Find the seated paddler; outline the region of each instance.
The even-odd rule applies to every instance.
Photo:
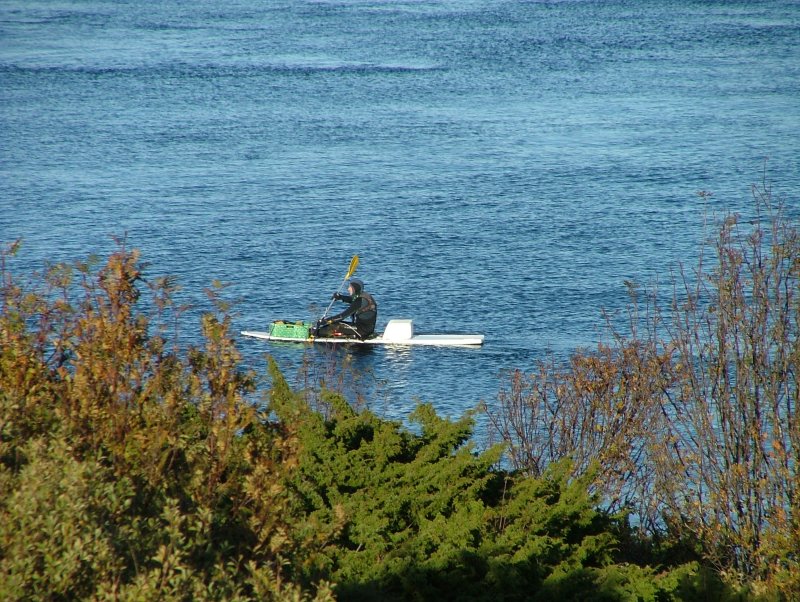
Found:
[[[351,338],[366,339],[374,334],[377,317],[377,305],[372,295],[364,291],[364,284],[360,279],[351,278],[349,282],[348,295],[334,293],[333,299],[347,303],[348,307],[338,314],[320,319],[314,327],[314,335],[318,338]]]

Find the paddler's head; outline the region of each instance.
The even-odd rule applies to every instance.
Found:
[[[349,291],[352,296],[356,296],[360,295],[363,290],[364,286],[363,282],[357,278],[352,278],[349,282]]]

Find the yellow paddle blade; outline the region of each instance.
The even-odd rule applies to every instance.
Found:
[[[350,263],[348,271],[344,279],[349,279],[355,271],[357,267],[359,262],[359,258],[357,254],[353,256],[353,257]]]

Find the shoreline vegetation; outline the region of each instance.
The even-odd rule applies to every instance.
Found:
[[[755,217],[746,221],[731,215],[721,221],[696,270],[678,270],[663,301],[658,291],[633,284],[625,329],[610,326],[610,343],[575,353],[568,362],[542,361],[532,372],[512,371],[501,387],[498,402],[453,421],[440,418],[431,405],[421,403],[411,417],[415,430],[351,404],[340,392],[319,387],[313,404],[292,388],[269,359],[269,386],[252,370],[244,369],[232,335],[230,310],[218,282],[207,290],[213,309],[201,318],[203,344],[181,351],[176,340],[175,279],[145,277],[139,252],[122,245],[104,261],[53,266],[24,280],[11,273],[19,241],[0,250],[0,597],[5,600],[653,600],[790,600],[800,598],[800,422],[798,418],[800,355],[800,242],[798,226],[764,188],[754,188]],[[475,412],[486,413],[499,444],[478,451],[471,441]]]

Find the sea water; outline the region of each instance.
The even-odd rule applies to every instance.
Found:
[[[379,329],[391,318],[413,318],[418,333],[483,332],[487,341],[481,349],[400,348],[330,349],[240,340],[245,363],[264,373],[264,353],[273,355],[292,382],[301,383],[305,366],[358,378],[391,416],[405,418],[419,400],[430,402],[444,415],[457,416],[483,401],[494,403],[505,370],[531,368],[550,353],[563,357],[604,339],[602,310],[619,313],[628,302],[626,282],[664,282],[679,265],[694,266],[710,216],[753,212],[751,185],[765,181],[795,209],[800,201],[800,5],[795,1],[519,1],[473,0],[217,1],[2,0],[0,9],[0,241],[24,240],[15,270],[40,270],[46,261],[67,261],[114,250],[114,236],[141,250],[150,276],[175,275],[182,286],[181,300],[193,304],[179,331],[186,344],[200,343],[199,314],[209,309],[203,291],[214,279],[230,283],[225,295],[239,301],[233,329],[265,329],[271,319],[313,319],[321,314],[355,254],[361,259],[357,272],[380,304]]]

